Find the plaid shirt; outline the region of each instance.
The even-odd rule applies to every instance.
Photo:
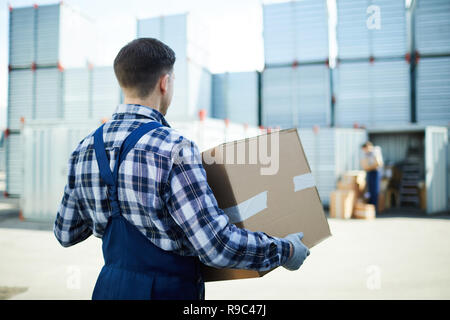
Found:
[[[239,228],[229,222],[227,215],[220,209],[206,179],[206,175],[197,146],[168,125],[162,114],[150,107],[123,104],[118,106],[110,121],[105,124],[104,129],[105,146],[112,170],[119,149],[126,136],[141,124],[150,121],[158,121],[164,125],[144,135],[130,152],[119,168],[118,181],[118,196],[122,215],[153,243],[164,250],[169,250],[185,256],[198,256],[201,262],[210,266],[261,270],[267,270],[283,264],[287,261],[289,254],[289,241],[269,236],[262,232],[253,232]],[[93,143],[93,132],[81,141],[70,157],[68,180],[54,225],[54,234],[62,246],[68,247],[84,240],[92,234],[102,238],[111,212],[106,193],[106,185],[100,181],[99,170],[96,160]],[[183,161],[173,161],[181,156]]]

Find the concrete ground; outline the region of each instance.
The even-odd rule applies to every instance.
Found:
[[[333,236],[311,249],[311,253],[300,270],[292,272],[279,268],[261,278],[208,283],[206,285],[206,299],[450,299],[450,214],[430,218],[415,212],[395,212],[381,215],[374,221],[328,219]],[[95,282],[102,265],[101,240],[93,237],[75,246],[68,248],[61,247],[51,232],[52,225],[18,220],[17,201],[0,199],[0,299],[90,299]]]

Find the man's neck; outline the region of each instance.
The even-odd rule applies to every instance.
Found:
[[[155,100],[158,100],[156,99],[152,99],[154,98],[150,97],[146,99],[135,98],[131,97],[126,97],[125,95],[123,104],[133,104],[145,106],[156,110],[160,112],[160,102]]]

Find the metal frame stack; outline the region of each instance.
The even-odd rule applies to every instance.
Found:
[[[295,127],[306,128],[316,126],[326,127],[332,125],[331,112],[331,99],[328,39],[328,19],[327,0],[304,0],[263,5],[265,68],[262,74],[261,93],[262,97],[261,122],[263,126],[284,128]]]
[[[207,114],[211,114],[211,89],[212,77],[208,67],[208,61],[209,57],[207,49],[208,41],[207,28],[204,28],[198,18],[189,13],[185,13],[137,20],[137,37],[149,37],[158,39],[166,44],[174,50],[176,54],[176,61],[174,67],[176,89],[172,100],[170,112],[167,116],[168,120],[179,120],[196,119],[199,111],[203,109]]]
[[[333,72],[333,96],[334,124],[339,127],[361,126],[366,127],[376,127],[388,125],[404,125],[412,122],[410,68],[410,43],[408,39],[408,11],[403,0],[336,0],[337,8],[337,30],[338,60],[337,67]]]
[[[213,74],[212,79],[212,118],[227,119],[233,122],[256,126],[259,124],[258,114],[259,102],[259,89],[258,91],[260,73],[254,71],[252,72],[238,72],[217,74]]]
[[[92,21],[81,13],[62,2],[57,4],[14,8],[9,7],[9,74],[6,140],[6,196],[19,197],[23,191],[23,140],[21,135],[24,122],[32,120],[54,120],[83,121],[90,119],[100,120],[111,115],[115,107],[121,100],[121,92],[113,73],[113,67],[92,67],[94,44],[94,34],[92,30]]]
[[[414,32],[414,74],[416,118],[417,123],[427,125],[439,125],[450,126],[450,2],[446,0],[416,0],[414,4],[413,28]]]

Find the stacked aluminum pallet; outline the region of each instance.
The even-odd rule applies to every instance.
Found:
[[[104,118],[110,117],[121,97],[120,89],[115,79],[112,67],[88,67],[93,55],[92,21],[62,2],[54,5],[37,6],[18,8],[10,8],[9,61],[9,74],[6,147],[6,192],[11,196],[20,196],[23,190],[23,162],[21,130],[25,122],[35,119],[43,120],[58,119],[65,119],[73,121],[92,119],[99,122]]]
[[[61,2],[60,4],[15,8],[10,7],[10,29],[9,34],[10,40],[9,63],[11,68],[54,67],[62,66],[66,68],[84,66],[87,62],[92,61],[94,40],[92,30],[92,22],[74,9]],[[77,51],[77,55],[72,53]]]
[[[369,57],[386,58],[403,56],[408,52],[407,29],[407,13],[404,0],[337,0],[337,14],[338,20],[336,32],[337,36],[339,56],[340,59],[356,59]]]
[[[450,52],[450,2],[447,0],[416,0],[416,4],[414,18],[415,46],[416,50],[422,55],[448,55]]]
[[[263,10],[263,24],[264,48],[265,62],[266,66],[290,63],[297,61],[325,61],[328,57],[328,27],[327,20],[328,18],[326,1],[303,0],[301,1],[293,1],[275,4],[264,5]]]
[[[169,120],[174,120],[196,118],[199,110],[206,110],[207,114],[211,114],[211,74],[208,70],[208,56],[207,49],[208,38],[206,34],[206,28],[202,28],[198,20],[190,14],[180,14],[176,15],[163,16],[139,20],[137,22],[137,38],[150,37],[159,39],[173,49],[176,55],[176,61],[174,67],[176,89],[172,101],[171,113],[167,116]]]
[[[388,125],[403,125],[411,122],[411,92],[409,48],[407,21],[408,12],[404,0],[367,0],[363,1],[349,0],[337,0],[337,31],[338,61],[337,68],[333,70],[333,95],[334,125],[342,127],[350,127],[355,125],[369,127],[376,127]]]
[[[329,126],[331,122],[330,110],[331,106],[330,81],[330,71],[328,65],[328,23],[327,0],[304,0],[263,5],[264,33],[265,69],[262,75],[262,100],[261,121],[263,126],[284,128],[297,127]]]
[[[259,105],[258,90],[259,75],[256,71],[254,72],[240,72],[232,73],[214,74],[212,80],[212,117],[220,119],[227,119],[233,122],[246,124],[254,126],[258,126],[258,107]]]
[[[418,0],[415,8],[414,17],[414,31],[415,35],[414,40],[416,53],[421,59],[415,59],[415,76],[416,102],[417,122],[421,124],[450,126],[450,33],[450,2],[446,0]]]
[[[450,126],[450,54],[449,56],[424,58],[420,59],[416,67],[416,96],[417,122],[421,124]]]
[[[286,128],[295,127],[306,128],[316,126],[326,127],[330,125],[331,118],[330,111],[331,98],[330,89],[330,73],[327,64],[320,64],[300,65],[297,67],[286,67],[268,68],[264,70],[262,82],[262,99],[263,103],[262,122],[264,126]]]
[[[410,66],[405,60],[393,61],[386,60],[386,61],[342,63],[333,74],[334,93],[337,97],[335,107],[335,124],[339,127],[351,127],[355,125],[367,127],[376,127],[388,125],[407,124],[410,122]]]

